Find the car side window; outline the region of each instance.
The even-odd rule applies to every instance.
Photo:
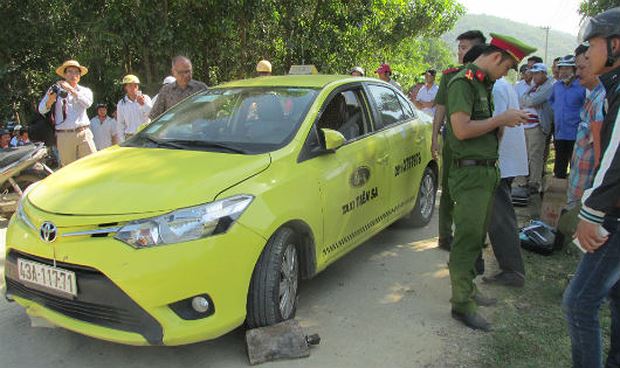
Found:
[[[405,99],[405,98],[398,94],[397,95],[398,99],[400,102],[402,106],[405,118],[406,119],[410,119],[415,117],[415,115],[412,107],[410,102]]]
[[[370,131],[368,117],[365,111],[360,94],[360,89],[348,90],[336,93],[327,104],[317,123],[317,129],[327,128],[338,131],[343,134],[347,141],[353,140],[364,135]]]
[[[406,119],[406,116],[395,92],[387,87],[372,84],[368,85],[368,89],[374,101],[379,113],[382,125],[383,126],[387,126]]]

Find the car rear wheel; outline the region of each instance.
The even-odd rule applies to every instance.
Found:
[[[247,311],[247,326],[253,328],[275,324],[293,318],[296,312],[299,277],[299,265],[298,238],[294,231],[288,228],[282,228],[271,237],[261,255],[253,273],[248,296]]]
[[[419,188],[415,207],[413,209],[407,216],[403,217],[400,221],[403,225],[408,226],[419,227],[427,225],[430,221],[434,212],[436,197],[436,176],[434,171],[429,167],[427,167],[424,172]]]

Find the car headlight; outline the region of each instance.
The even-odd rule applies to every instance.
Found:
[[[38,183],[38,182],[31,185],[24,190],[21,197],[19,198],[16,213],[16,217],[23,222],[30,228],[35,231],[37,231],[37,229],[27,215],[23,207],[23,202],[25,201],[28,194]]]
[[[250,204],[254,197],[249,195],[239,195],[202,205],[176,210],[167,214],[151,218],[132,221],[123,226],[116,234],[114,238],[139,249],[190,241],[226,232],[234,222]]]

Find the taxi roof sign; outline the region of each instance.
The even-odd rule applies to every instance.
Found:
[[[317,69],[315,65],[309,64],[311,65],[293,65],[291,66],[289,71],[289,75],[310,75],[319,74]]]

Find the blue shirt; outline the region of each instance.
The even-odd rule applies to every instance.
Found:
[[[553,85],[553,91],[549,99],[549,101],[554,112],[555,133],[554,138],[557,140],[576,140],[577,130],[580,119],[580,111],[584,104],[585,98],[585,88],[580,85],[579,81],[576,78],[568,87],[564,82],[559,81]]]

